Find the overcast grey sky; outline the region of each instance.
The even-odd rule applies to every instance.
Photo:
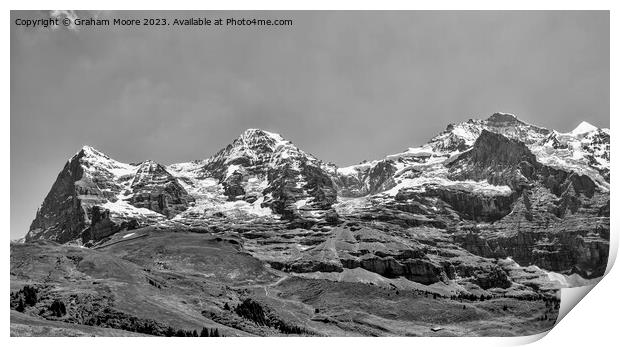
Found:
[[[485,117],[496,111],[512,112],[525,121],[566,132],[584,120],[600,127],[609,127],[609,12],[270,12],[244,13],[244,17],[294,19],[293,27],[180,28],[176,27],[151,28],[28,29],[14,25],[15,19],[43,17],[43,12],[11,12],[11,239],[24,235],[35,213],[67,159],[87,143],[121,161],[135,163],[149,158],[165,164],[209,157],[247,128],[256,127],[277,132],[319,158],[343,166],[401,151],[407,147],[421,145],[452,122]],[[240,17],[241,13],[106,13],[99,14],[101,18],[126,17]]]

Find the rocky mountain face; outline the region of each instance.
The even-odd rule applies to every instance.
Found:
[[[301,274],[324,274],[363,270],[388,278],[402,278],[424,285],[451,285],[481,291],[526,288],[533,278],[547,278],[549,272],[595,279],[605,271],[609,247],[609,131],[584,124],[567,134],[528,124],[509,114],[497,113],[486,119],[452,124],[424,145],[377,160],[342,168],[321,161],[276,134],[250,128],[211,158],[165,166],[149,160],[138,164],[121,163],[90,147],[85,147],[67,162],[37,213],[25,241],[43,240],[97,246],[121,240],[119,232],[149,227],[157,230],[205,232],[235,237],[252,256],[278,270]],[[531,277],[523,276],[523,269],[529,269]]]
[[[331,209],[331,205],[336,201],[336,191],[329,176],[322,168],[322,162],[311,155],[305,153],[288,141],[284,140],[280,135],[256,129],[250,129],[245,132],[231,144],[207,161],[203,169],[206,174],[219,180],[229,201],[242,200],[252,204],[260,199],[260,206],[269,208],[274,212],[287,219],[292,219],[300,216],[300,208],[318,213]],[[263,190],[255,189],[254,182]]]
[[[161,214],[169,218],[173,217],[181,212],[186,211],[190,203],[194,202],[194,198],[190,195],[187,192],[174,176],[171,175],[163,166],[152,161],[147,161],[140,164],[130,185],[131,191],[127,191],[123,193],[126,196],[131,195],[128,200],[131,205],[140,208],[145,208]]]

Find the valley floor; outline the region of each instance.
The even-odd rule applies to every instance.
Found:
[[[11,245],[11,336],[175,336],[199,333],[205,329],[212,336],[279,336],[292,335],[315,336],[515,336],[532,335],[551,329],[558,315],[559,301],[553,296],[541,295],[535,298],[454,295],[447,286],[426,286],[401,278],[389,279],[361,269],[346,269],[341,273],[285,273],[274,269],[248,254],[234,238],[199,233],[150,231],[146,236],[130,237],[93,249],[42,241]]]

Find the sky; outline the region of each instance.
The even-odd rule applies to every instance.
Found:
[[[433,12],[125,12],[77,13],[79,18],[120,18],[268,18],[293,19],[293,26],[267,27],[158,27],[25,28],[15,25],[16,18],[48,18],[47,12],[11,12],[11,233],[11,240],[23,236],[65,162],[87,143],[121,162],[139,162],[149,159],[165,164],[208,158],[250,127],[278,132],[306,152],[343,167],[421,145],[451,124],[473,118],[487,118],[496,111],[515,113],[523,121],[564,132],[571,130],[584,120],[598,127],[610,127],[609,13],[605,11]]]

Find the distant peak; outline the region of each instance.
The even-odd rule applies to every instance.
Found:
[[[245,130],[242,134],[243,137],[270,137],[280,139],[282,138],[282,136],[276,133],[271,132],[260,129],[254,128],[250,128]]]
[[[586,121],[582,121],[577,127],[570,132],[571,135],[578,135],[586,133],[597,130],[599,129]]]
[[[263,130],[261,129],[251,128],[244,131],[239,137],[237,141],[251,145],[257,143],[270,143],[275,146],[282,144],[284,144],[288,142],[279,134]]]
[[[256,133],[260,133],[264,132],[260,129],[256,128],[248,128],[241,134],[246,135],[251,135]]]
[[[81,150],[87,152],[95,151],[99,152],[93,147],[88,145],[83,145],[85,146],[82,146]]]
[[[507,123],[511,124],[516,123],[522,123],[515,115],[510,113],[496,112],[487,119],[488,122],[495,123]]]
[[[100,156],[107,157],[107,155],[91,146],[87,145],[84,145],[81,149],[76,155],[82,154],[85,156]]]
[[[81,161],[87,161],[91,163],[100,162],[110,163],[114,163],[114,165],[121,164],[126,165],[117,161],[106,154],[98,150],[93,147],[88,145],[84,145],[73,157],[68,160],[75,160],[77,159]]]

